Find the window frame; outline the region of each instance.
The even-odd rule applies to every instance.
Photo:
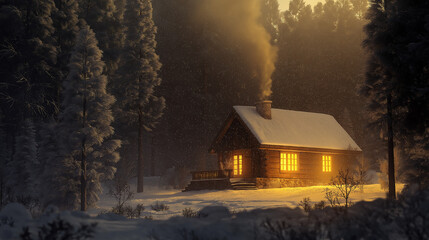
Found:
[[[322,153],[322,172],[325,173],[331,173],[332,171],[332,155],[323,155]]]
[[[233,175],[236,176],[243,176],[243,154],[233,154]],[[237,169],[236,167],[237,165]]]
[[[285,173],[291,173],[298,172],[299,170],[299,154],[294,152],[280,152],[280,172]]]

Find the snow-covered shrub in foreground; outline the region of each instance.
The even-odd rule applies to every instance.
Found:
[[[86,224],[81,224],[77,229],[70,223],[58,217],[56,219],[49,223],[38,228],[37,234],[33,234],[29,231],[29,227],[24,227],[23,231],[20,235],[21,240],[31,240],[35,239],[44,240],[53,240],[57,239],[66,240],[81,240],[92,239],[94,236],[95,230],[97,223],[92,223],[88,225]]]
[[[29,226],[29,232],[36,233],[40,227],[55,220],[57,216],[73,225],[76,230],[81,224],[90,225],[94,223],[98,223],[94,239],[235,239],[349,239],[429,239],[429,189],[419,192],[412,188],[408,188],[405,193],[399,196],[399,200],[395,201],[380,199],[370,202],[357,202],[346,211],[338,211],[330,206],[323,209],[313,209],[306,213],[300,208],[285,208],[257,209],[236,213],[231,212],[228,208],[221,206],[208,206],[200,210],[197,217],[189,218],[178,216],[165,220],[128,219],[124,217],[112,214],[103,214],[93,218],[83,212],[58,212],[54,209],[36,219],[32,219],[30,214],[20,205],[16,204],[5,207],[0,213],[1,219],[10,218],[6,221],[14,224],[0,224],[0,239],[17,239],[22,232],[23,227]]]

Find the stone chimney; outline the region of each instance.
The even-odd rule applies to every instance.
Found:
[[[256,105],[256,110],[263,118],[268,119],[272,119],[271,114],[271,107],[272,101],[266,100],[255,103],[257,104]]]

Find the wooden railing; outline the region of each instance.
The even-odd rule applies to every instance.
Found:
[[[214,179],[219,178],[231,178],[232,174],[232,170],[230,169],[226,169],[224,170],[220,170],[202,171],[193,171],[191,172],[192,176],[192,180]]]

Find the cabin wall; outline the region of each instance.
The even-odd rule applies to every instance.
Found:
[[[265,168],[265,172],[255,177],[257,178],[257,184],[260,187],[274,187],[297,186],[320,185],[330,183],[331,179],[337,175],[339,170],[354,169],[356,165],[358,155],[354,154],[349,154],[329,152],[320,153],[314,152],[302,152],[282,150],[265,150],[265,166],[261,166],[261,168]],[[298,171],[280,171],[280,155],[282,152],[289,153],[294,153],[298,154]],[[328,155],[332,157],[332,168],[331,172],[323,172],[322,167],[322,155]]]

